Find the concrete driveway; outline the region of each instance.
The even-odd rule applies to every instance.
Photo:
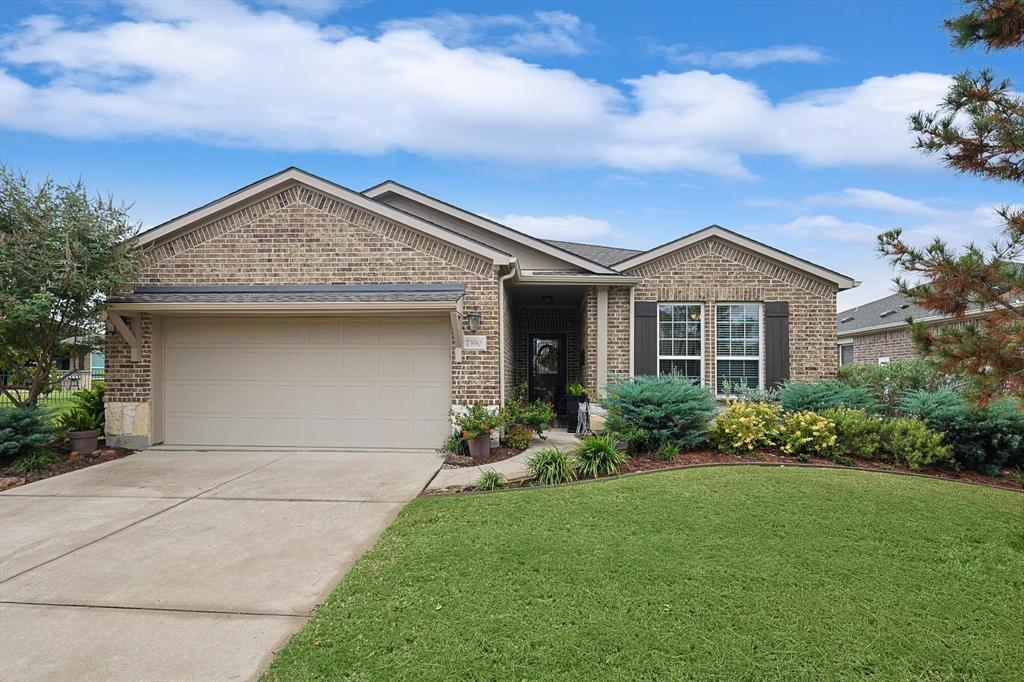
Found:
[[[10,682],[25,680],[236,680],[256,677],[280,647],[410,499],[416,496],[438,469],[441,461],[433,452],[305,452],[149,451],[0,493],[0,679]]]

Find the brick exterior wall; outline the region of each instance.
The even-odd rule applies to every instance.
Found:
[[[464,351],[462,362],[452,364],[452,401],[480,401],[490,405],[498,404],[498,268],[487,260],[300,185],[292,187],[149,250],[137,285],[267,284],[465,284],[465,311],[480,310],[483,324],[474,334],[487,335],[487,351]],[[139,362],[131,362],[128,347],[117,332],[107,332],[107,400],[111,405],[150,402],[151,325],[148,315],[142,315],[142,356]],[[112,424],[111,433],[117,433],[118,424]]]
[[[854,348],[854,364],[877,364],[880,357],[889,357],[892,362],[913,358],[916,354],[908,330],[895,330],[881,333],[855,337],[852,339]]]
[[[635,287],[635,301],[695,302],[704,303],[705,341],[705,381],[707,386],[715,386],[714,305],[719,302],[747,302],[788,301],[790,305],[790,373],[793,380],[812,380],[834,376],[838,365],[836,345],[836,286],[741,249],[723,240],[712,238],[639,266],[626,273],[644,279]],[[613,314],[610,295],[609,325],[610,329],[609,370],[613,369],[613,357],[622,357],[622,346],[628,347],[629,334],[611,334]]]

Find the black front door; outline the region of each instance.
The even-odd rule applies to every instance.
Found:
[[[565,410],[566,367],[565,348],[565,336],[557,334],[538,335],[530,336],[528,385],[530,401],[542,400],[553,404],[557,414],[563,415]]]

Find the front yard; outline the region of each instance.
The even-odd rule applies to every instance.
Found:
[[[426,498],[412,502],[271,665],[265,679],[844,679],[1013,679],[1024,666],[1024,641],[1019,624],[1024,602],[1024,495],[1017,492],[917,478],[843,470],[729,467],[669,472],[589,484],[484,495]]]

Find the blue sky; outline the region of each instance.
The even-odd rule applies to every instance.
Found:
[[[37,178],[82,179],[92,188],[133,204],[133,217],[152,226],[292,164],[358,190],[389,178],[544,237],[647,248],[715,222],[862,280],[863,286],[840,296],[840,307],[852,306],[888,293],[890,272],[874,254],[874,234],[899,225],[921,242],[939,233],[955,242],[988,240],[997,230],[991,207],[1024,200],[1018,187],[963,177],[912,150],[905,115],[939,102],[951,73],[987,65],[1021,82],[1022,55],[956,51],[940,23],[961,10],[957,2],[401,3],[265,0],[257,2],[6,2],[0,4],[0,160]]]

